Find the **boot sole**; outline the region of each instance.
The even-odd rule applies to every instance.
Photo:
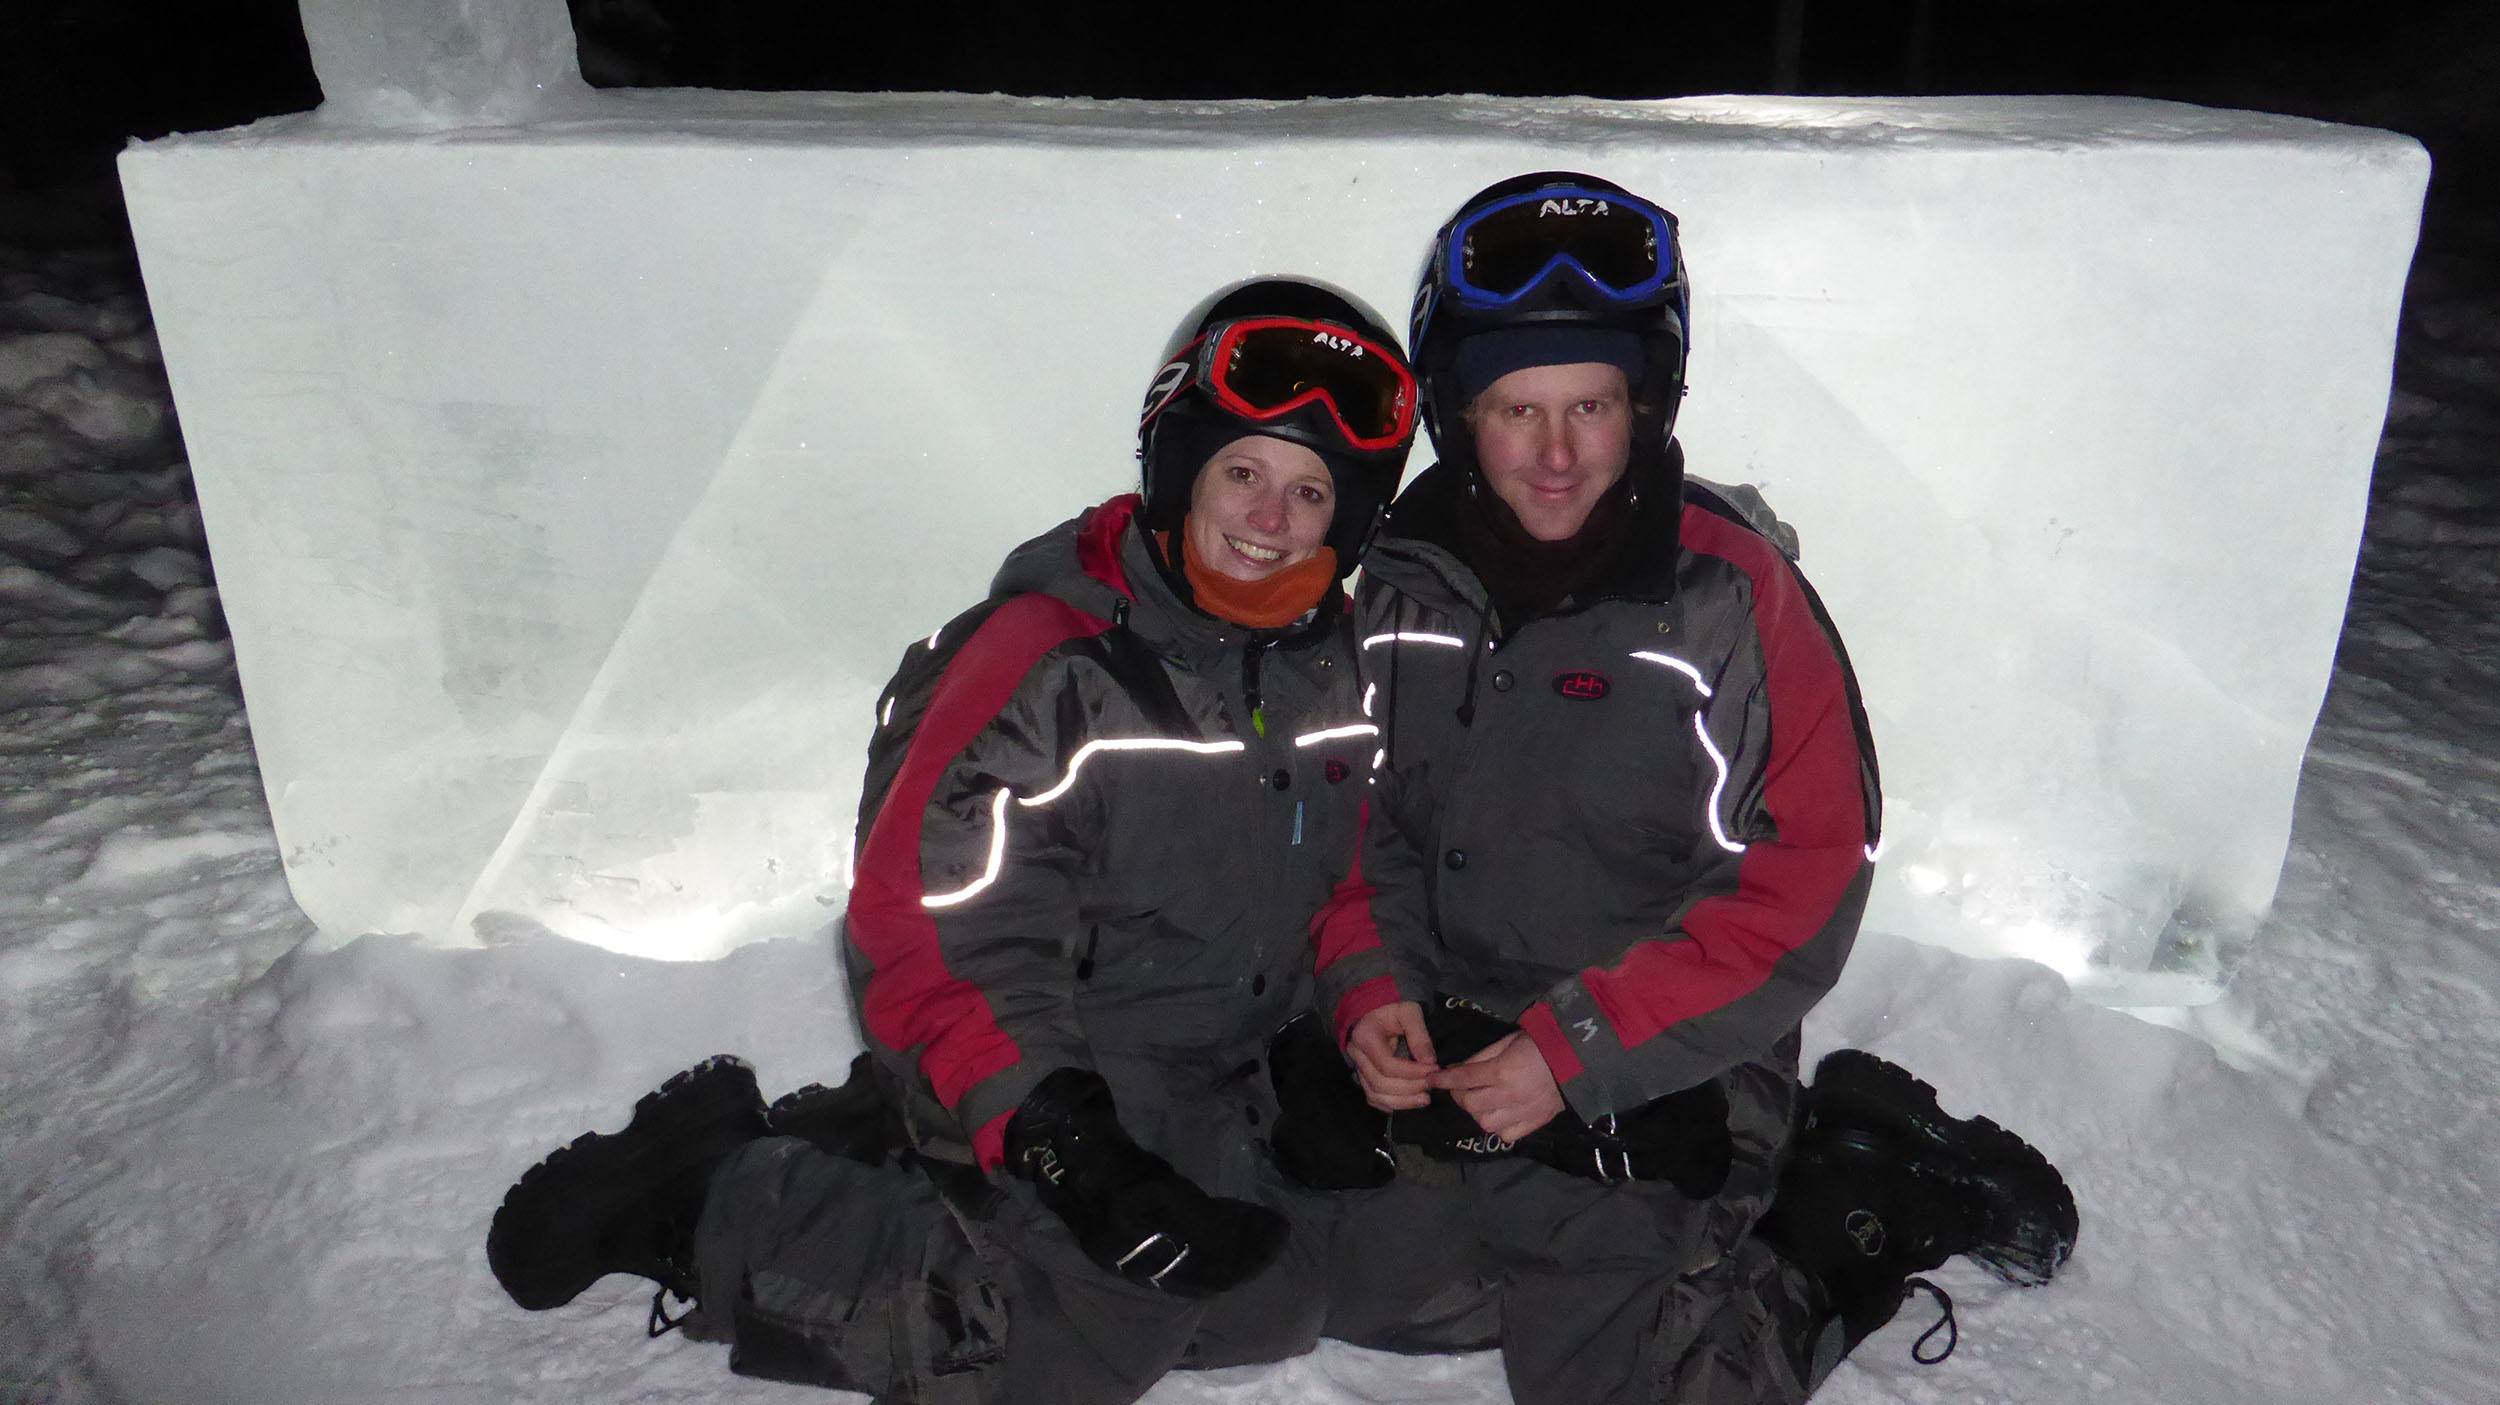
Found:
[[[1812,1114],[1801,1138],[1820,1136],[1846,1141],[1859,1131],[1940,1153],[1937,1174],[1978,1197],[1989,1217],[1981,1243],[1963,1252],[1998,1277],[2025,1287],[2046,1283],[2069,1257],[2078,1234],[2078,1213],[2068,1185],[2042,1154],[2023,1139],[1986,1117],[1956,1118],[1942,1112],[1933,1086],[1902,1068],[1862,1050],[1843,1049],[1826,1056],[1817,1067],[1809,1096]]]
[[[503,1200],[491,1223],[487,1248],[490,1269],[514,1301],[525,1310],[542,1311],[566,1305],[603,1275],[636,1270],[603,1261],[580,1241],[595,1240],[602,1209],[613,1214],[631,1202],[602,1204],[625,1188],[648,1185],[765,1134],[764,1106],[753,1068],[733,1056],[717,1056],[680,1073],[637,1100],[626,1128],[616,1133],[585,1133],[526,1171]]]

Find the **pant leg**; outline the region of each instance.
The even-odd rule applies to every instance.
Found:
[[[1718,1253],[1679,1279],[1663,1311],[1659,1329],[1672,1398],[1680,1405],[1793,1405],[1804,1400],[1839,1361],[1843,1339],[1838,1324],[1807,1277],[1750,1234],[1753,1226],[1769,1206],[1785,1161],[1799,1091],[1797,1034],[1791,1033],[1766,1060],[1734,1069],[1726,1078],[1734,1153],[1729,1183],[1712,1203],[1708,1239]]]
[[[1277,1262],[1250,1281],[1205,1301],[1196,1334],[1181,1362],[1186,1369],[1206,1369],[1278,1361],[1310,1352],[1319,1340],[1328,1300],[1324,1261],[1337,1208],[1328,1196],[1294,1187],[1271,1169],[1261,1179],[1255,1198],[1284,1216],[1291,1230]]]
[[[1826,1311],[1805,1276],[1756,1239],[1746,1238],[1717,1261],[1678,1280],[1665,1306],[1659,1334],[1667,1372],[1667,1398],[1679,1405],[1799,1405],[1839,1362],[1845,1341],[1839,1320]]]
[[[1725,1074],[1735,1155],[1726,1187],[1709,1202],[1693,1202],[1663,1184],[1600,1185],[1522,1163],[1470,1173],[1502,1269],[1505,1365],[1519,1405],[1674,1402],[1678,1405],[1791,1405],[1802,1400],[1838,1358],[1810,1284],[1749,1233],[1777,1187],[1797,1092],[1795,1034],[1760,1061]]]
[[[1475,1212],[1500,1266],[1502,1338],[1506,1376],[1518,1405],[1645,1405],[1664,1400],[1675,1345],[1659,1331],[1664,1310],[1680,1277],[1700,1258],[1711,1206],[1691,1200],[1664,1183],[1605,1184],[1582,1179],[1522,1158],[1471,1169],[1467,1179],[1479,1202]]]
[[[800,1141],[772,1137],[742,1148],[715,1178],[695,1239],[701,1335],[730,1342],[732,1368],[743,1374],[865,1392],[886,1400],[942,1405],[1123,1405],[1138,1398],[1178,1361],[1197,1324],[1198,1306],[1107,1274],[1084,1258],[1062,1226],[1015,1185],[984,1220],[959,1218],[921,1171],[900,1166],[871,1167],[825,1154]]]
[[[1327,1336],[1373,1349],[1419,1355],[1474,1350],[1497,1345],[1500,1334],[1500,1305],[1494,1268],[1478,1229],[1478,1201],[1456,1166],[1432,1161],[1410,1148],[1401,1148],[1399,1174],[1387,1187],[1339,1194],[1326,1259]]]

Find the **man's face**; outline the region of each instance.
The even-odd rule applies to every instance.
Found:
[[[1627,471],[1633,421],[1628,383],[1620,368],[1595,362],[1529,367],[1504,375],[1475,398],[1466,415],[1484,478],[1535,539],[1550,541],[1567,539],[1580,529],[1595,503]]]

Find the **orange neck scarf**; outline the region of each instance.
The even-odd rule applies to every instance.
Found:
[[[1175,534],[1183,541],[1183,570],[1198,608],[1213,616],[1252,629],[1275,629],[1289,625],[1317,606],[1337,577],[1335,550],[1324,545],[1310,558],[1277,571],[1258,581],[1244,581],[1223,574],[1202,561],[1184,523],[1180,532],[1155,534],[1168,561]]]

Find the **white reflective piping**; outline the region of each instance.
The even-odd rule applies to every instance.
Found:
[[[928,637],[925,643],[926,647],[933,650],[937,645],[943,632],[943,624]]]
[[[1385,749],[1376,750],[1372,763],[1372,769],[1376,770],[1380,769],[1385,765],[1386,753]]]
[[[1121,739],[1099,739],[1087,742],[1071,758],[1068,770],[1058,783],[1040,794],[1019,800],[1019,804],[1030,807],[1051,803],[1072,787],[1082,766],[1094,755],[1106,751],[1177,750],[1203,755],[1237,753],[1246,749],[1242,741],[1197,742],[1180,739],[1152,738],[1125,738]]]
[[[1727,852],[1742,853],[1748,847],[1727,837],[1719,820],[1718,809],[1728,775],[1727,763],[1709,739],[1704,716],[1696,714],[1696,732],[1718,770],[1718,779],[1713,788],[1708,817],[1714,838]],[[1632,651],[1631,657],[1669,667],[1687,677],[1705,699],[1713,697],[1713,691],[1694,665],[1670,655],[1649,651]],[[1875,843],[1865,846],[1863,851],[1868,862],[1876,862],[1884,845],[1880,835]]]
[[[1683,660],[1670,655],[1649,651],[1635,651],[1631,654],[1633,658],[1666,666],[1686,676],[1706,699],[1714,696],[1711,687],[1704,679],[1697,667]]]
[[[1702,746],[1716,767],[1717,775],[1707,802],[1706,815],[1714,840],[1728,853],[1744,853],[1747,845],[1731,839],[1726,833],[1719,818],[1720,804],[1728,778],[1728,766],[1723,756],[1712,741],[1707,728],[1706,714],[1697,711],[1695,715],[1695,730]]]
[[[1361,736],[1377,736],[1380,730],[1375,724],[1359,723],[1325,729],[1296,736],[1293,744],[1298,748],[1305,748],[1329,741]]]
[[[1237,753],[1247,749],[1241,741],[1202,742],[1160,738],[1097,739],[1081,746],[1071,759],[1066,774],[1048,790],[1029,798],[1018,798],[1017,803],[1030,808],[1051,803],[1072,787],[1084,763],[1099,752],[1150,750],[1182,751],[1202,755]],[[952,893],[925,895],[920,901],[925,908],[949,907],[964,902],[994,883],[1002,870],[1006,839],[1006,806],[1012,792],[1002,786],[992,799],[992,831],[985,873],[965,887]]]
[[[1457,637],[1443,634],[1419,632],[1389,632],[1366,637],[1361,644],[1361,648],[1367,650],[1381,643],[1406,643],[1427,644],[1464,649],[1465,641]]]
[[[880,725],[890,725],[896,704],[896,699],[889,697],[885,702],[880,713]]]
[[[1377,691],[1377,683],[1367,684],[1362,700],[1361,709],[1366,717],[1374,715],[1374,702]]]
[[[1728,837],[1720,818],[1720,805],[1729,776],[1728,764],[1708,733],[1706,711],[1697,710],[1694,716],[1696,734],[1717,772],[1706,806],[1706,816],[1714,841],[1729,853],[1744,853],[1747,846]],[[1712,689],[1695,666],[1672,655],[1651,651],[1632,651],[1631,657],[1667,667],[1685,676],[1706,701],[1713,696]]]
[[[986,869],[980,877],[954,893],[925,895],[920,901],[925,908],[940,908],[959,904],[978,894],[996,881],[1002,868],[1006,839],[1006,804],[1010,794],[1003,786],[992,798],[992,831]]]

